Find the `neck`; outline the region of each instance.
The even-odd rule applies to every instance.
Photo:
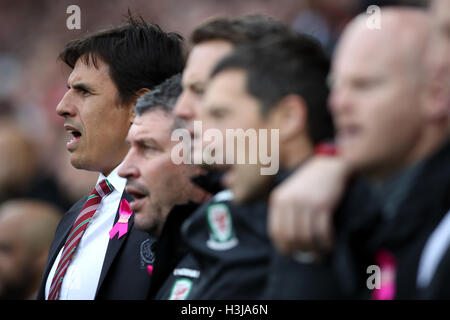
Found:
[[[112,157],[108,160],[112,161],[106,166],[100,170],[97,170],[100,172],[106,177],[118,166],[122,163],[126,156],[129,150],[129,146],[127,144],[123,144],[125,145],[119,147],[117,151],[117,157],[114,157],[114,162]]]
[[[107,177],[111,174],[114,169],[118,167],[124,159],[124,157],[117,161],[115,163],[108,167],[101,170],[100,172],[106,177]]]
[[[403,158],[390,166],[386,166],[368,174],[369,179],[375,182],[382,182],[387,180],[397,173],[422,161],[429,157],[433,154],[448,140],[450,136],[446,121],[445,121],[424,131],[417,141],[417,143],[412,147],[410,152]]]
[[[103,170],[100,172],[106,177],[108,177],[112,171],[113,171],[115,167],[114,168]]]

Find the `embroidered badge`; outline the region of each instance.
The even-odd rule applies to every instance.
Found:
[[[214,250],[227,250],[232,248],[238,244],[238,240],[234,234],[231,215],[228,208],[225,204],[221,203],[211,204],[207,209],[207,219],[210,231],[210,237],[207,243],[208,247]]]
[[[192,281],[186,278],[183,278],[176,280],[172,288],[171,293],[169,297],[169,300],[185,300],[189,294],[191,290],[192,286]]]
[[[153,265],[155,260],[155,255],[153,249],[153,245],[156,241],[156,239],[151,238],[144,240],[140,245],[141,268],[147,268],[147,265]]]

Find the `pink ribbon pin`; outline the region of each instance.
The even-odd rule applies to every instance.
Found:
[[[153,271],[153,266],[151,265],[147,265],[147,271],[149,275],[152,275]]]
[[[396,260],[393,254],[386,250],[381,250],[376,253],[375,259],[381,270],[381,287],[374,290],[371,299],[374,300],[393,300],[395,297],[396,288],[395,287],[396,269],[397,265]]]
[[[128,201],[126,199],[122,199],[120,204],[119,215],[119,219],[117,222],[109,232],[110,238],[111,239],[119,232],[118,239],[120,238],[127,233],[128,229],[128,221],[132,214]]]

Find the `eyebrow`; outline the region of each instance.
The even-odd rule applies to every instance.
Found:
[[[148,137],[149,138],[143,137],[135,140],[135,143],[142,146],[144,145],[148,145],[149,143],[153,144],[157,147],[161,148],[161,147],[157,141],[154,138]]]
[[[230,112],[229,107],[231,106],[221,103],[217,104],[211,104],[206,106],[206,110],[210,112],[213,111],[219,110],[223,111]]]
[[[72,84],[72,88],[77,90],[86,91],[91,92],[89,93],[94,93],[93,87],[92,89],[89,85],[88,85],[84,83],[77,83],[73,85]],[[70,88],[70,85],[68,85],[68,88]]]
[[[182,87],[184,88],[188,87],[199,88],[203,88],[205,87],[205,83],[197,80],[198,81],[191,81],[193,82],[187,81],[182,82]]]
[[[187,83],[188,86],[195,87],[201,87],[205,86],[205,83],[200,81],[197,81],[193,82]]]

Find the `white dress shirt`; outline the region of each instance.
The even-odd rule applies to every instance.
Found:
[[[72,258],[61,285],[59,299],[62,300],[94,300],[103,264],[109,241],[109,232],[113,226],[114,221],[126,183],[126,179],[118,176],[119,165],[107,176],[108,182],[115,188],[112,192],[102,199],[98,208],[84,233]],[[47,279],[45,290],[45,296],[47,300],[53,277],[61,256],[64,247],[63,246],[54,262]],[[100,174],[97,184],[106,177]]]

